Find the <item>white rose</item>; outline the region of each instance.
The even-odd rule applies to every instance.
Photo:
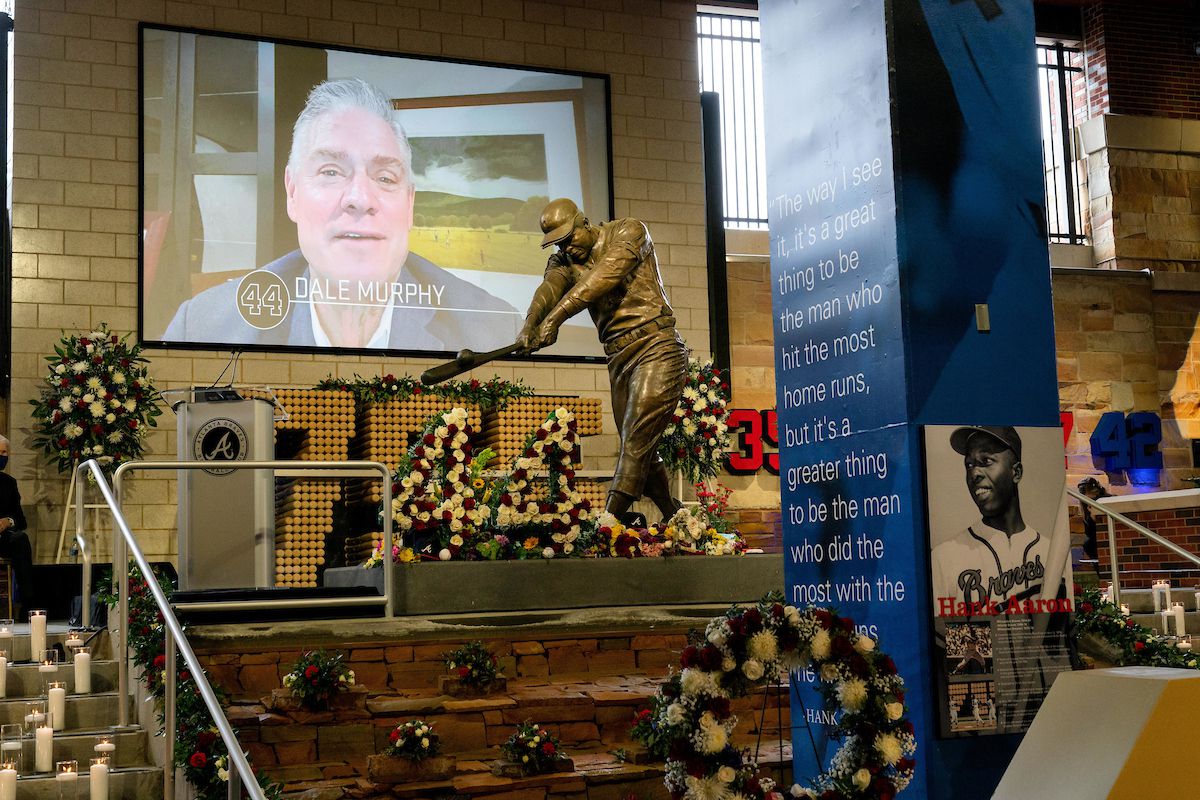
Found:
[[[762,663],[755,659],[748,659],[742,666],[742,671],[749,680],[755,681],[762,678],[764,671]]]
[[[902,703],[896,702],[887,703],[885,707],[888,719],[892,721],[895,721],[900,719],[904,712],[904,707]]]
[[[871,779],[871,772],[866,768],[860,768],[853,776],[853,785],[860,790],[864,790],[870,785]]]
[[[555,552],[552,547],[546,547],[542,552],[543,557],[546,559],[551,559],[555,557]]]
[[[668,725],[675,726],[681,724],[684,720],[685,716],[685,712],[681,704],[677,703],[671,703],[666,710],[666,720]]]
[[[864,635],[860,635],[854,643],[854,648],[859,652],[864,654],[873,651],[876,646],[875,640],[869,636]]]
[[[90,392],[83,395],[82,399],[86,403],[91,403],[95,401],[96,397],[94,393]]]
[[[718,769],[716,777],[719,782],[727,784],[732,782],[735,778],[737,773],[733,768],[727,765],[723,765]]]

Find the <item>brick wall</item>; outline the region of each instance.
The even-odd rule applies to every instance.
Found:
[[[14,94],[14,177],[13,386],[9,429],[17,446],[10,472],[19,478],[41,561],[52,557],[66,487],[56,473],[23,448],[31,432],[27,401],[35,395],[46,354],[65,329],[75,332],[105,322],[122,332],[136,328],[138,162],[137,23],[141,21],[396,51],[610,74],[615,213],[644,219],[653,235],[682,334],[697,353],[708,352],[705,237],[693,4],[675,0],[579,0],[551,3],[516,0],[380,0],[374,3],[321,0],[22,0],[16,12]],[[354,356],[271,355],[246,353],[233,380],[277,386],[309,386],[327,374],[419,373],[429,362]],[[617,449],[604,367],[498,364],[481,372],[524,380],[542,393],[567,393],[601,397],[606,409],[605,434],[590,443],[588,467],[611,467]],[[170,558],[174,552],[175,480],[165,477],[134,482],[126,514],[151,559]],[[151,370],[161,389],[212,381],[225,364],[225,354],[201,351],[154,351]],[[148,441],[151,458],[174,455],[174,420],[168,411]],[[108,553],[106,536],[98,557]]]
[[[1196,90],[1200,77],[1200,59],[1194,50],[1194,40],[1198,34],[1195,5],[1189,2],[1144,2],[1140,0],[1103,0],[1083,6],[1084,43],[1087,66],[1089,104],[1093,116],[1105,113],[1194,118],[1200,118],[1200,94]]]
[[[1172,602],[1184,602],[1189,611],[1195,606],[1190,586],[1200,584],[1200,571],[1164,547],[1148,540],[1123,525],[1117,524],[1115,532],[1121,572],[1121,584],[1123,588],[1147,588],[1157,579],[1169,579],[1174,587],[1185,587]],[[1128,517],[1194,553],[1200,553],[1200,508],[1186,508],[1131,513]],[[1102,577],[1108,574],[1110,558],[1107,536],[1107,522],[1101,516],[1098,527],[1098,554]]]

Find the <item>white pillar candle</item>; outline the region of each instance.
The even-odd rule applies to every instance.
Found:
[[[93,759],[90,768],[90,800],[108,800],[109,768],[107,761],[102,759]]]
[[[1194,595],[1196,602],[1196,610],[1200,612],[1200,591],[1196,591]]]
[[[47,620],[45,611],[30,611],[31,660],[39,660],[46,649],[46,630]]]
[[[1176,636],[1182,636],[1186,633],[1185,626],[1185,610],[1182,603],[1174,603],[1171,608],[1175,620]]]
[[[35,730],[35,772],[50,772],[53,768],[53,728],[47,725],[42,725]]]
[[[66,690],[64,685],[60,683],[53,683],[48,690],[48,708],[54,730],[62,731],[65,727],[65,704]]]
[[[112,759],[114,753],[117,745],[110,739],[106,737],[102,737],[94,747],[94,751],[104,757]]]
[[[16,800],[17,773],[16,769],[10,767],[6,767],[0,770],[0,800]]]
[[[0,624],[0,648],[13,653],[12,642],[14,634],[12,625],[9,619]],[[1196,593],[1200,596],[1200,591]]]
[[[1171,601],[1171,587],[1169,582],[1164,580],[1162,582],[1164,594],[1163,608],[1170,608],[1172,604]]]
[[[90,653],[83,651],[77,651],[74,658],[75,687],[74,691],[78,694],[86,694],[91,692],[91,676]]]
[[[1168,609],[1163,609],[1159,612],[1161,621],[1162,633],[1165,636],[1169,634],[1168,625],[1168,619],[1171,613]]]
[[[0,698],[6,697],[7,672],[8,660],[6,656],[0,654]]]

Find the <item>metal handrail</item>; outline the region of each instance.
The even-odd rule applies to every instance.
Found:
[[[177,671],[173,653],[177,646],[194,679],[198,690],[227,748],[230,765],[229,798],[240,797],[240,782],[253,800],[266,800],[265,795],[254,776],[249,763],[202,667],[150,566],[123,516],[98,462],[94,458],[77,465],[74,478],[79,481],[88,470],[93,474],[96,485],[113,516],[115,539],[129,548],[157,605],[164,622],[167,653],[164,720],[166,763],[164,767],[164,800],[174,798],[174,699]],[[118,635],[122,642],[127,641],[126,630],[128,623],[128,580],[123,578],[120,582],[121,612]],[[126,690],[119,693],[122,716],[127,718]],[[120,659],[119,669],[125,669],[127,657],[122,647],[118,652]],[[240,780],[234,780],[235,773]]]
[[[296,461],[286,460],[248,461],[221,461],[220,468],[224,470],[271,469],[276,477],[315,477],[331,479],[341,477],[382,477],[382,508],[391,509],[391,472],[385,464],[367,461]],[[396,579],[395,560],[384,558],[384,593],[382,597],[285,599],[264,601],[227,601],[222,603],[186,604],[191,609],[202,605],[206,611],[218,608],[286,608],[327,607],[331,605],[384,605],[385,617],[393,617],[393,589]],[[114,473],[113,481],[118,509],[122,507],[122,480],[127,472],[138,470],[150,471],[210,469],[214,466],[209,461],[131,461],[122,464]],[[118,664],[118,689],[122,696],[128,695],[128,640],[121,631],[116,644],[121,657]],[[128,563],[124,540],[114,532],[113,565]],[[123,581],[118,588],[118,612],[122,620],[128,617],[128,583]],[[390,513],[383,513],[383,541],[388,543],[385,552],[390,548],[392,536],[392,517]],[[127,724],[128,714],[126,706],[122,705],[119,710],[120,725]]]
[[[75,539],[82,558],[82,579],[84,591],[81,595],[81,626],[89,629],[91,621],[91,596],[92,556],[87,543],[84,529],[83,514],[85,506],[83,499],[83,487],[79,484],[80,470],[77,465],[74,476],[75,486],[74,494],[76,527]]]
[[[1112,594],[1112,602],[1119,607],[1121,606],[1118,567],[1118,553],[1116,545],[1115,522],[1119,521],[1134,531],[1159,544],[1188,561],[1200,566],[1200,557],[1192,553],[1106,505],[1068,487],[1067,493],[1082,503],[1098,510],[1105,514],[1107,518]]]

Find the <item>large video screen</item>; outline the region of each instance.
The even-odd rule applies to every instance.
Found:
[[[217,349],[283,349],[430,355],[495,349],[514,342],[551,251],[541,249],[540,213],[550,198],[569,197],[594,221],[612,218],[607,77],[392,55],[144,25],[140,28],[142,217],[140,336],[147,345]],[[564,324],[557,343],[534,357],[596,359],[604,355],[587,313]]]

